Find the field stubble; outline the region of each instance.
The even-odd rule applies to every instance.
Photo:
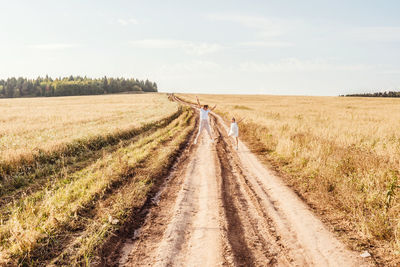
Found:
[[[321,97],[278,96],[210,95],[200,95],[201,102],[218,105],[217,111],[228,123],[232,117],[247,119],[240,125],[240,135],[266,164],[270,164],[284,177],[285,181],[327,221],[329,221],[332,228],[353,249],[371,251],[377,262],[394,266],[400,263],[400,202],[399,193],[400,135],[398,130],[400,126],[400,101],[396,99],[380,99]],[[194,95],[180,95],[185,99],[194,102]]]

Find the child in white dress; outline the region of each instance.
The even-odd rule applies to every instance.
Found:
[[[232,136],[235,140],[236,138],[236,150],[238,150],[238,136],[239,132],[238,123],[240,123],[245,118],[243,118],[236,122],[236,119],[233,117],[231,121],[230,130],[228,136]]]

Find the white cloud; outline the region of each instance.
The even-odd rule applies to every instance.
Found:
[[[365,41],[388,42],[400,42],[400,27],[357,27],[359,28],[354,28],[350,29],[347,33],[348,37],[354,39],[361,41]]]
[[[136,47],[145,48],[168,49],[182,49],[186,54],[202,55],[217,52],[223,48],[221,45],[213,43],[198,43],[189,41],[170,39],[145,39],[141,40],[130,41],[130,44]]]
[[[243,26],[252,29],[256,40],[252,41],[245,41],[239,44],[242,46],[255,47],[285,47],[294,46],[294,43],[287,40],[295,34],[299,32],[299,30],[304,28],[304,21],[273,18],[269,18],[257,16],[253,16],[237,14],[210,14],[205,17],[209,20],[216,21],[228,22]]]
[[[303,22],[297,21],[287,20],[272,18],[268,18],[256,16],[241,15],[235,14],[211,14],[206,16],[207,19],[215,21],[223,21],[236,23],[244,26],[256,29],[265,37],[274,37],[282,35],[296,27],[297,27]]]
[[[141,39],[143,40],[138,40],[130,41],[129,43],[134,46],[136,47],[147,48],[175,48],[181,45],[181,41],[170,39]]]
[[[75,48],[80,46],[82,45],[77,44],[59,43],[47,43],[45,44],[41,44],[29,45],[30,48],[38,49],[43,50],[62,50],[66,49]]]
[[[212,61],[192,61],[188,62],[184,62],[172,64],[164,65],[160,67],[159,71],[163,74],[169,75],[174,74],[182,74],[186,75],[191,73],[202,72],[210,72],[221,71],[222,67],[217,63]]]
[[[195,43],[189,42],[183,45],[184,48],[188,53],[193,54],[200,55],[212,53],[216,52],[222,49],[222,46],[218,44],[210,43]]]
[[[388,70],[384,70],[379,73],[383,74],[398,75],[400,75],[400,69],[386,69]]]
[[[301,60],[294,58],[289,58],[287,59],[283,59],[277,62],[268,63],[246,62],[240,64],[240,70],[248,72],[259,72],[263,73],[270,72],[296,72],[329,71],[362,71],[369,70],[374,68],[374,66],[365,65],[361,64],[350,65],[340,64],[329,62],[325,60]]]
[[[117,20],[117,24],[118,23],[123,26],[132,25],[137,25],[139,24],[137,20],[133,18],[125,19],[120,18],[120,19]]]
[[[222,21],[235,22],[244,25],[248,27],[256,28],[269,27],[276,26],[276,20],[275,22],[271,19],[263,18],[265,17],[252,16],[233,14],[211,14],[206,17],[211,20]]]
[[[268,41],[257,41],[243,42],[239,43],[239,46],[250,47],[290,47],[294,46],[294,44],[290,42],[282,41],[277,41],[272,40]]]

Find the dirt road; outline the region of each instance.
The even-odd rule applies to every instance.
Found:
[[[134,236],[126,242],[115,265],[124,266],[342,266],[374,266],[371,262],[361,258],[358,253],[350,251],[330,233],[324,225],[298,197],[274,175],[262,165],[243,143],[239,143],[238,152],[233,148],[226,127],[218,116],[214,115],[211,120],[214,134],[219,139],[212,144],[207,135],[203,134],[197,145],[190,144],[185,152],[189,155],[181,160],[160,193],[154,200],[157,204],[150,210],[142,227],[136,231]]]

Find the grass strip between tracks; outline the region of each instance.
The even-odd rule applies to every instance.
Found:
[[[159,129],[150,135],[144,132],[138,141],[104,156],[91,165],[68,176],[61,180],[50,190],[45,189],[37,192],[26,198],[15,206],[8,221],[0,229],[0,256],[2,263],[9,262],[31,265],[42,265],[61,254],[54,262],[70,265],[89,263],[95,248],[114,230],[122,223],[133,206],[140,206],[152,186],[154,179],[166,172],[176,153],[193,127],[192,110],[187,110],[167,126]]]

